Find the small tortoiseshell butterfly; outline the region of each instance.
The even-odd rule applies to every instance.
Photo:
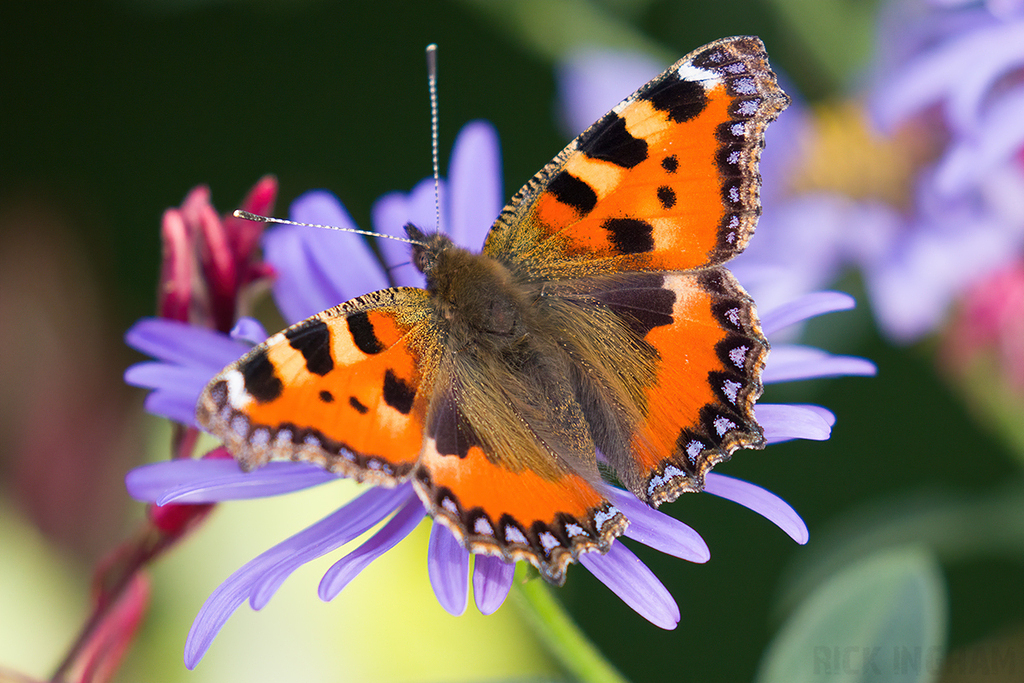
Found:
[[[702,487],[705,473],[739,448],[763,448],[763,434],[753,415],[768,344],[760,329],[753,302],[723,264],[744,249],[760,216],[758,164],[765,128],[788,105],[756,36],[718,40],[690,54],[637,91],[578,137],[524,186],[498,216],[479,255],[458,247],[448,237],[407,226],[415,265],[426,276],[427,288],[390,288],[352,299],[272,336],[211,380],[198,403],[198,419],[249,469],[273,459],[308,461],[361,481],[387,486],[411,479],[426,508],[472,551],[530,562],[552,583],[562,584],[567,565],[584,551],[605,551],[629,522],[603,495],[602,469],[610,472],[639,499],[655,506]]]

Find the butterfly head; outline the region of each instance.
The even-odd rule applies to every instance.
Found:
[[[423,273],[429,282],[433,280],[435,267],[441,254],[454,248],[454,244],[448,236],[442,233],[427,234],[411,223],[405,226],[406,234],[413,245],[412,256],[413,263],[418,270]]]

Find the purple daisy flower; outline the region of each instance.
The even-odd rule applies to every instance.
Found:
[[[245,601],[260,610],[286,578],[302,564],[333,551],[378,525],[383,525],[357,549],[340,558],[325,574],[318,589],[321,599],[331,600],[363,569],[408,535],[427,514],[409,483],[390,489],[372,488],[327,517],[250,561],[216,589],[201,609],[187,638],[185,660],[190,669],[198,662],[227,618]],[[264,256],[278,274],[273,293],[284,318],[293,323],[351,296],[392,283],[423,284],[419,273],[407,265],[409,255],[380,244],[388,268],[382,269],[368,246],[351,235],[284,225],[265,233]],[[141,320],[127,333],[128,344],[158,359],[129,368],[127,382],[153,389],[146,406],[152,412],[192,425],[194,406],[207,381],[266,335],[256,322],[242,319],[230,336],[163,320]],[[137,468],[126,477],[129,491],[137,499],[159,503],[202,503],[276,495],[330,482],[338,476],[306,463],[277,462],[244,474],[233,460],[208,459],[164,462]],[[441,225],[462,244],[479,245],[501,207],[500,158],[496,133],[488,123],[474,122],[465,126],[455,142],[448,178],[441,184]],[[665,629],[676,627],[680,610],[665,587],[620,541],[606,555],[584,554],[579,561],[644,618]],[[605,493],[631,521],[624,537],[691,562],[706,562],[711,554],[699,534],[681,522],[646,506],[627,492],[608,486]],[[439,602],[449,613],[460,614],[467,608],[471,555],[442,524],[433,524],[427,559],[429,577]],[[810,347],[780,344],[773,348],[764,376],[765,383],[844,375],[873,374],[874,366],[863,359],[834,356]],[[743,505],[768,518],[799,543],[807,542],[807,527],[792,508],[776,496],[752,484],[714,473],[707,475],[705,490]],[[755,413],[770,444],[793,438],[827,440],[834,417],[819,406],[760,404]],[[383,196],[373,208],[375,230],[395,235],[406,221],[429,227],[435,224],[433,180],[424,181],[410,193]],[[768,336],[816,315],[849,308],[854,304],[847,295],[823,292],[762,312],[762,328]],[[492,557],[477,555],[473,563],[473,593],[477,609],[486,614],[497,610],[511,589],[514,566]],[[347,227],[353,222],[334,196],[320,191],[305,194],[292,205],[293,220]],[[340,272],[338,262],[356,263]]]

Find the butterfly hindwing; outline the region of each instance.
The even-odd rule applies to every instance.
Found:
[[[653,505],[677,498],[681,492],[701,489],[705,472],[740,447],[763,447],[760,427],[753,418],[753,406],[761,391],[760,377],[768,345],[759,328],[752,302],[726,268],[713,267],[691,272],[619,273],[545,285],[547,307],[553,311],[546,327],[558,331],[558,346],[569,350],[580,369],[575,378],[577,399],[584,408],[596,446],[622,483],[639,498]]]
[[[555,584],[563,584],[567,565],[582,552],[593,550],[606,551],[612,540],[625,529],[626,519],[598,490],[590,479],[571,469],[514,469],[476,445],[469,446],[462,454],[442,453],[434,440],[428,440],[413,482],[422,499],[426,501],[436,521],[444,523],[472,551],[501,557],[507,561],[527,560],[534,564],[544,577]]]
[[[760,377],[769,345],[761,332],[751,300],[725,268],[715,267],[691,273],[669,273],[645,276],[649,290],[612,291],[607,296],[613,309],[628,318],[637,314],[635,301],[638,295],[657,300],[661,323],[642,327],[642,339],[658,351],[654,381],[644,386],[645,413],[634,429],[627,451],[607,457],[619,476],[639,498],[654,506],[677,498],[682,492],[702,490],[705,473],[739,448],[763,448],[763,434],[753,415],[754,404],[762,392]],[[643,308],[641,320],[653,318],[650,308]]]
[[[430,360],[436,356],[429,330],[428,293],[416,288],[398,288],[371,293],[323,312],[274,335],[216,376],[202,394],[197,413],[201,425],[220,438],[245,468],[256,467],[271,459],[310,461],[348,476],[385,485],[408,478],[420,454],[429,388]]]

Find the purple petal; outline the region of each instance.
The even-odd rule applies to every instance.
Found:
[[[620,543],[616,541],[606,554],[586,553],[579,556],[580,563],[626,603],[630,607],[653,624],[667,630],[675,629],[680,619],[679,608],[669,592],[648,567],[641,562],[637,557]]]
[[[281,226],[265,231],[263,239],[263,247],[266,261],[275,267],[276,274],[273,287],[275,303],[287,322],[302,320],[330,307],[342,299],[341,293],[332,291],[330,283],[323,280],[322,275],[315,271],[307,256],[305,245],[297,227],[291,226]],[[307,231],[315,228],[302,228]]]
[[[925,214],[916,218],[914,225],[906,226],[898,242],[894,242],[886,252],[864,266],[865,283],[871,296],[876,317],[882,330],[897,341],[910,341],[932,330],[942,322],[953,300],[978,277],[1009,262],[1024,248],[1024,222],[1010,222],[990,210],[979,210],[976,201],[967,198],[951,201],[934,198]]]
[[[494,127],[483,121],[474,121],[463,127],[455,141],[447,177],[440,180],[439,194],[441,214],[440,229],[450,235],[457,245],[477,250],[502,206],[503,196],[499,143]],[[428,232],[433,230],[437,221],[433,178],[427,178],[417,183],[410,193],[393,192],[380,197],[371,209],[375,230],[384,234],[403,235],[405,225],[410,222]],[[378,245],[393,281],[398,285],[423,286],[423,277],[409,263],[409,246],[389,240],[381,240]]]
[[[973,132],[993,125],[986,110],[990,106],[998,106],[1001,81],[1016,76],[1024,64],[1024,22],[1016,21],[995,24],[991,27],[977,32],[964,41],[975,45],[955,46],[961,57],[979,43],[985,43],[985,50],[968,56],[970,68],[964,70],[965,76],[956,77],[949,93],[950,98],[947,109],[950,126],[961,132]],[[1016,116],[1004,120],[1009,125],[1018,129],[1021,117],[1019,108]],[[1019,80],[1016,85],[1019,89]]]
[[[312,464],[291,462],[273,462],[250,472],[243,471],[236,461],[228,459],[178,459],[139,466],[126,475],[126,486],[130,495],[137,500],[163,505],[171,503],[210,503],[272,496],[307,488],[338,479],[337,475]]]
[[[419,182],[410,193],[393,192],[380,196],[370,211],[375,232],[403,237],[405,236],[404,226],[410,222],[428,232],[433,231],[435,225],[434,208],[434,189],[433,180],[428,178]],[[378,241],[378,246],[391,279],[397,286],[424,286],[424,277],[411,263],[410,245],[393,240],[383,239]],[[442,177],[439,188],[442,209],[446,205],[447,185]]]
[[[783,404],[756,404],[755,409],[755,417],[763,428],[765,437],[771,445],[794,439],[801,439],[823,441],[831,436],[831,427],[835,422],[834,414],[822,407],[811,405]]]
[[[437,205],[435,198],[434,178],[429,177],[421,180],[408,193],[392,192],[380,197],[375,204],[372,215],[375,230],[384,234],[405,236],[404,225],[411,223],[425,232],[430,233],[439,227],[439,231],[447,233],[448,218],[448,184],[444,177],[440,179],[439,191],[440,203],[440,223],[438,227]],[[408,246],[392,241],[381,242],[382,253],[402,259],[408,259]]]
[[[707,545],[697,532],[685,524],[670,516],[653,509],[641,502],[631,493],[615,488],[608,487],[606,494],[616,507],[620,509],[630,522],[624,535],[659,551],[686,560],[697,563],[707,562],[710,558],[710,552]]]
[[[264,233],[264,251],[266,261],[273,266],[278,275],[274,285],[274,295],[279,308],[290,323],[299,321],[357,295],[387,286],[388,282],[381,266],[365,238],[332,230],[294,226],[280,226]],[[294,220],[351,229],[357,227],[337,198],[325,191],[313,191],[303,195],[292,204],[291,215]]]
[[[305,563],[316,559],[351,541],[377,524],[385,517],[408,504],[416,495],[411,485],[407,484],[391,489],[373,488],[343,507],[346,516],[343,522],[339,517],[320,528],[321,534],[316,537],[312,535],[308,536],[305,543],[296,543],[292,552],[285,557],[281,557],[274,565],[265,568],[263,574],[251,590],[249,602],[253,610],[262,609],[288,576]]]
[[[182,424],[198,428],[199,426],[196,419],[196,405],[201,388],[191,394],[172,391],[155,390],[148,395],[143,403],[146,411],[154,415],[160,416]]]
[[[583,48],[570,53],[558,66],[556,73],[563,131],[570,137],[575,137],[600,118],[622,100],[662,71],[667,65],[641,52],[590,48]]]
[[[757,236],[743,253],[730,262],[729,268],[757,302],[761,315],[766,318],[769,335],[777,328],[768,312],[808,293],[818,291],[837,277],[848,262],[866,260],[884,252],[905,223],[905,218],[890,207],[877,203],[855,200],[835,194],[814,192],[795,196],[787,196],[785,201],[765,206]]]
[[[261,323],[253,318],[247,317],[241,317],[236,323],[229,336],[236,341],[240,341],[254,345],[260,344],[269,336]]]
[[[188,425],[196,425],[196,405],[203,389],[210,380],[223,366],[212,366],[199,364],[189,365],[178,365],[160,361],[135,364],[127,369],[124,376],[126,383],[155,390],[146,397],[145,407],[148,412]]]
[[[449,166],[448,177],[451,203],[449,213],[451,220],[448,226],[448,233],[457,244],[473,249],[479,249],[483,244],[486,234],[503,206],[504,192],[502,181],[500,149],[497,132],[488,121],[472,121],[463,127],[456,138]]]
[[[478,610],[485,615],[493,614],[503,603],[507,597],[512,587],[515,570],[515,563],[508,563],[499,557],[477,554],[474,560],[473,585],[474,597]]]
[[[761,380],[766,384],[820,378],[857,375],[862,376],[874,376],[878,370],[873,362],[858,357],[833,355],[817,348],[791,344],[772,346]]]
[[[384,554],[411,533],[427,514],[418,498],[413,497],[376,533],[358,548],[341,559],[329,568],[323,577],[318,588],[318,594],[321,600],[330,601],[335,597],[364,569],[375,560]]]
[[[191,366],[207,366],[214,369],[210,376],[248,351],[248,346],[234,340],[222,333],[172,320],[152,318],[146,318],[135,323],[128,331],[125,336],[127,344],[143,353],[164,361]]]
[[[216,372],[204,367],[193,367],[178,365],[157,361],[150,361],[136,364],[128,368],[124,375],[125,382],[133,386],[155,389],[187,395],[194,395],[197,400],[199,394]],[[193,400],[193,410],[196,405]]]
[[[809,535],[806,525],[793,508],[780,498],[764,489],[748,482],[715,473],[708,473],[705,478],[704,491],[737,503],[763,516],[781,529],[795,541],[801,545],[807,542]]]
[[[374,203],[371,209],[371,220],[374,231],[383,234],[401,237],[405,236],[404,226],[409,222],[410,213],[407,206],[408,202],[406,193],[399,191],[393,191],[380,196]],[[385,263],[391,263],[393,257],[396,261],[408,256],[408,245],[403,246],[399,243],[388,240],[380,243],[381,254],[385,256]],[[445,180],[441,179],[442,186]]]
[[[1024,87],[1004,95],[988,109],[980,123],[980,129],[972,134],[956,138],[936,168],[934,181],[937,191],[952,194],[968,191],[988,175],[994,167],[1013,159],[1024,145]]]
[[[388,284],[380,262],[366,239],[362,236],[324,229],[299,228],[312,263],[332,283],[332,291],[340,293],[346,298],[369,291],[386,287]],[[324,191],[312,191],[304,194],[294,201],[290,208],[290,215],[294,220],[348,229],[358,229],[340,201],[331,193]]]
[[[340,547],[379,522],[414,493],[408,484],[394,489],[373,488],[329,516],[263,553],[234,573],[213,592],[204,604],[192,625],[185,644],[185,663],[190,670],[198,663],[227,619],[248,597],[262,607],[269,591],[277,586],[290,571],[303,563]]]
[[[435,521],[432,527],[428,550],[428,573],[430,581],[439,602],[448,613],[454,616],[459,616],[464,613],[468,603],[468,590],[469,554],[444,525]]]
[[[907,64],[900,64],[893,77],[874,93],[871,99],[872,111],[884,130],[894,129],[905,119],[946,98],[950,99],[948,113],[950,124],[962,131],[974,128],[986,95],[1000,78],[1018,69],[1024,58],[1024,24],[1014,22],[960,30],[959,36],[929,47]]]
[[[328,190],[310,190],[297,197],[291,204],[289,208],[289,218],[294,221],[340,228],[346,230],[358,229],[352,218],[338,198]]]
[[[432,232],[436,229],[442,232],[448,233],[450,224],[450,180],[444,180],[445,191],[439,194],[440,202],[435,196],[435,185],[432,177],[421,179],[406,196],[407,222],[411,222],[418,227],[427,232]],[[436,213],[440,204],[440,218]]]
[[[790,326],[823,314],[844,310],[852,309],[855,305],[855,300],[849,294],[827,291],[807,294],[789,302],[762,313],[761,318],[762,331],[770,338],[774,334]]]

